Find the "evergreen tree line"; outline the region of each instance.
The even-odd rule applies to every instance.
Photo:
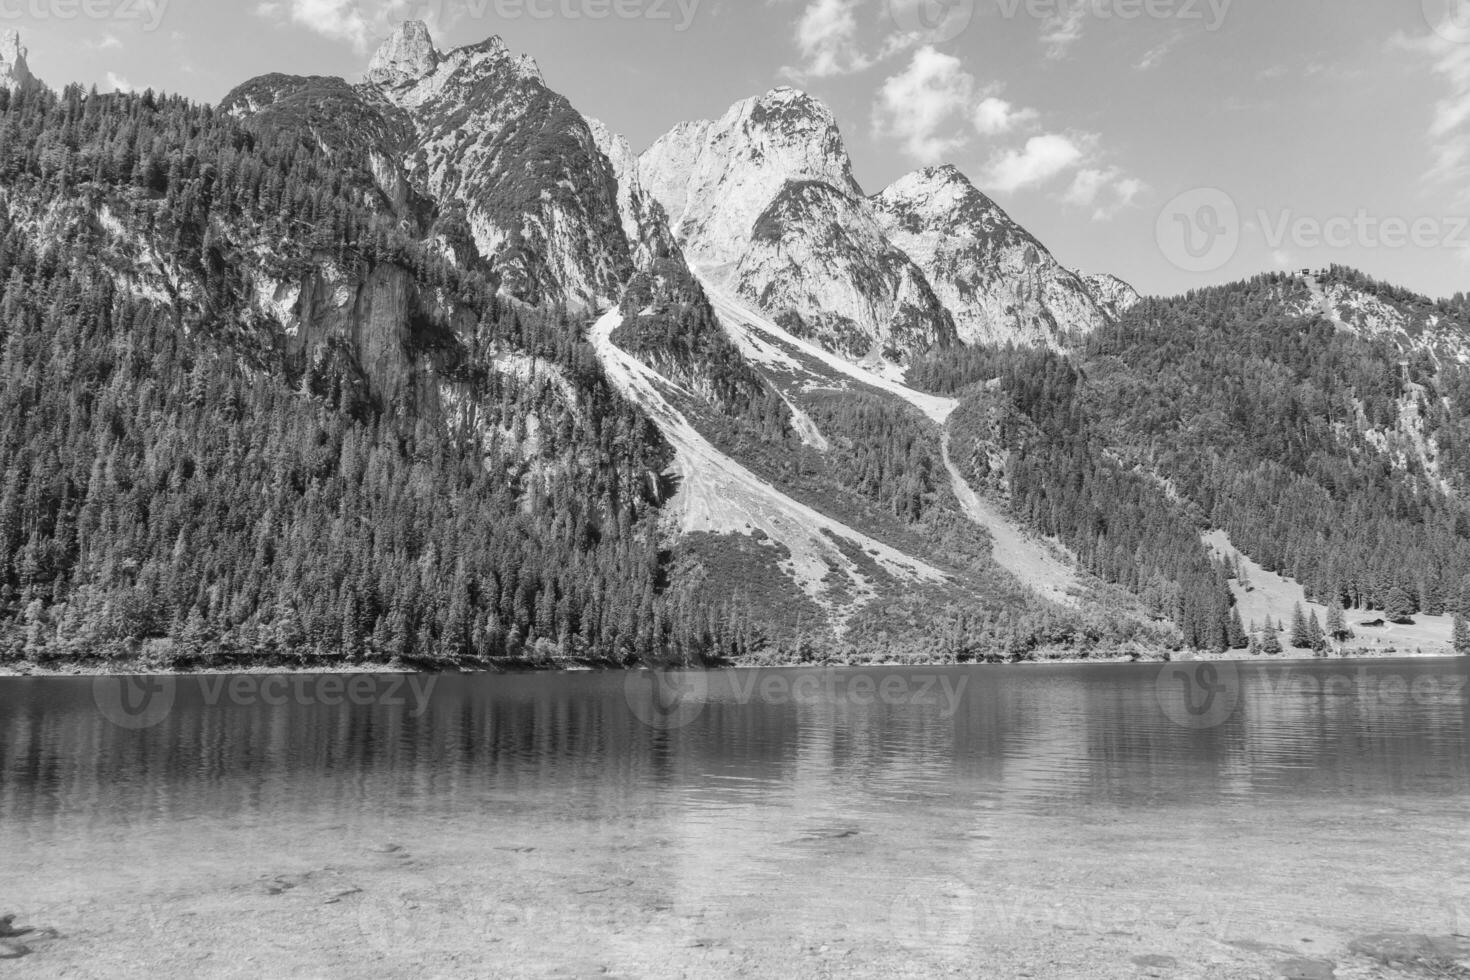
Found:
[[[1470,511],[1455,492],[1470,485],[1470,388],[1463,368],[1401,353],[1392,339],[1350,334],[1321,319],[1283,316],[1279,275],[1264,278],[1142,304],[1117,323],[1093,334],[1072,360],[1044,351],[1001,349],[949,352],[914,365],[908,380],[931,391],[969,396],[964,414],[1011,457],[1005,475],[1017,513],[1039,530],[1060,536],[1096,574],[1145,596],[1153,608],[1168,608],[1158,595],[1178,582],[1177,621],[1188,637],[1218,636],[1227,604],[1213,599],[1200,532],[1214,527],[1228,530],[1234,545],[1269,570],[1302,582],[1311,600],[1335,608],[1388,611],[1394,617],[1455,612],[1470,615]],[[975,421],[985,386],[1012,411],[999,423]],[[1427,463],[1405,433],[1417,427],[1425,434]]]
[[[669,451],[647,419],[611,391],[578,323],[497,303],[488,270],[459,268],[419,241],[321,148],[287,134],[265,137],[206,107],[155,95],[109,96],[33,88],[0,98],[0,192],[16,204],[0,232],[0,658],[159,657],[182,661],[385,659],[431,664],[560,656],[612,660],[733,654],[764,639],[739,623],[735,601],[711,608],[671,589],[655,529]],[[319,249],[357,269],[390,262],[410,270],[423,291],[445,291],[474,316],[475,336],[434,338],[455,348],[453,381],[475,401],[475,424],[417,414],[408,405],[359,400],[346,412],[347,367],[315,364],[294,377],[244,303],[244,264],[260,242],[272,243],[262,260],[299,272],[320,261]],[[146,250],[169,258],[195,289],[164,299],[139,297],[97,227],[104,206]],[[509,349],[545,365],[527,378],[497,370],[495,360]]]

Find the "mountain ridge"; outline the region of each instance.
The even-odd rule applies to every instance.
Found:
[[[1119,279],[1073,273],[954,167],[921,170],[870,196],[858,185],[831,110],[792,88],[738,102],[721,120],[681,125],[645,155],[549,89],[535,64],[494,39],[441,54],[425,27],[405,25],[374,56],[363,82],[272,74],[243,82],[214,110],[165,95],[90,95],[78,87],[0,102],[8,139],[0,149],[0,391],[14,438],[0,442],[0,659],[72,657],[88,643],[118,659],[353,655],[427,664],[946,660],[1149,655],[1262,641],[1264,626],[1235,623],[1241,572],[1206,543],[1217,532],[1273,573],[1292,574],[1314,603],[1469,612],[1470,514],[1458,496],[1470,483],[1470,387],[1463,302],[1430,303],[1348,271],[1267,278],[1172,300],[1140,297]],[[240,488],[223,478],[242,446],[263,455]],[[144,516],[140,534],[118,536],[111,500]],[[110,429],[81,397],[107,378]],[[356,493],[371,501],[372,524],[343,522]],[[328,563],[307,528],[331,526],[336,544]],[[260,521],[277,521],[287,538],[251,537]],[[63,118],[80,119],[70,143],[53,138]],[[148,610],[145,617],[92,614],[105,607]]]

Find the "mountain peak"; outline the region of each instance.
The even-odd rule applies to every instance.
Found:
[[[434,71],[441,57],[435,46],[427,25],[422,21],[407,21],[398,27],[382,45],[373,57],[366,78],[371,83],[392,87],[419,80]]]
[[[26,59],[28,52],[21,44],[20,33],[12,28],[0,34],[0,85],[12,88],[34,80]]]
[[[766,126],[786,124],[814,124],[819,127],[836,127],[835,116],[827,105],[805,91],[787,86],[780,86],[740,104],[735,108],[744,108],[753,122]]]
[[[923,168],[905,175],[882,191],[880,196],[891,199],[908,199],[921,198],[940,190],[947,190],[963,198],[979,191],[959,168],[951,163]]]

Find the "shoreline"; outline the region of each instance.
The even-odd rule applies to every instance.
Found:
[[[250,664],[190,669],[169,669],[143,662],[44,664],[23,663],[0,664],[0,679],[46,677],[156,676],[161,677],[304,675],[385,676],[403,675],[470,676],[600,673],[616,673],[652,669],[652,665],[621,666],[593,661],[562,663],[493,663],[477,666],[418,667],[390,661],[353,664],[328,663],[295,665]],[[834,659],[817,662],[782,660],[705,665],[708,671],[742,671],[795,669],[832,670],[895,669],[933,669],[1011,667],[1162,665],[1170,663],[1226,663],[1240,665],[1300,664],[1386,660],[1454,660],[1467,656],[1450,651],[1391,651],[1369,648],[1345,651],[1324,656],[1243,656],[1233,652],[1218,654],[1197,651],[1178,654],[1078,656],[1021,660],[925,661]],[[671,669],[699,669],[679,666]]]

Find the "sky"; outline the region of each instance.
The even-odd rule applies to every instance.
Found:
[[[784,84],[803,88],[827,103],[838,117],[861,184],[872,193],[919,166],[954,163],[1072,268],[1119,275],[1147,294],[1170,294],[1273,270],[1344,264],[1435,297],[1470,291],[1470,0],[433,0],[0,0],[0,30],[19,29],[34,73],[54,87],[74,80],[104,90],[155,88],[213,102],[250,77],[270,71],[360,78],[377,43],[402,19],[426,19],[443,51],[495,35],[537,60],[550,86],[642,148],[681,120],[718,117],[734,102]]]

